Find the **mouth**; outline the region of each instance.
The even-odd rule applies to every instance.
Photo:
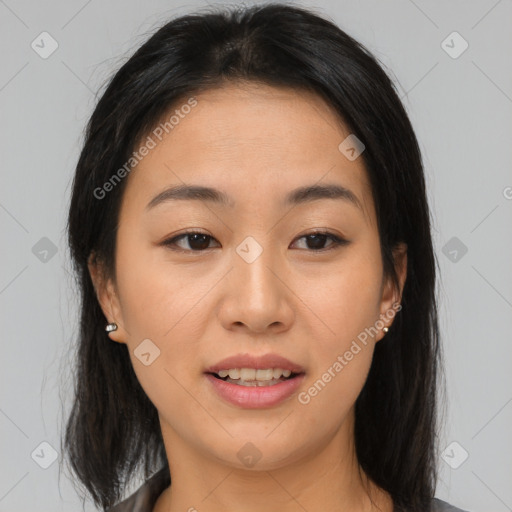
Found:
[[[301,366],[277,354],[268,354],[261,356],[253,356],[249,354],[240,354],[225,359],[206,369],[204,373],[211,385],[214,392],[224,401],[236,406],[247,409],[268,408],[276,406],[289,399],[293,394],[297,392],[304,380],[306,370]]]
[[[217,372],[206,372],[214,377],[225,382],[239,386],[252,387],[258,387],[273,386],[278,384],[295,378],[304,372],[294,372],[288,369],[276,368],[259,369],[253,368],[231,368],[229,369],[220,370]]]

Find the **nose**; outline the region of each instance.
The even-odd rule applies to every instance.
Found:
[[[240,244],[233,256],[233,268],[227,277],[224,284],[224,295],[219,314],[221,322],[227,330],[245,330],[249,333],[260,334],[268,332],[275,334],[289,329],[293,321],[294,316],[293,301],[293,294],[287,280],[286,266],[280,261],[276,251],[258,246],[250,239],[247,244]]]

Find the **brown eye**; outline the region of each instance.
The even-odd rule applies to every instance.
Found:
[[[350,242],[337,236],[332,233],[326,232],[315,232],[303,236],[297,239],[298,240],[305,239],[307,248],[312,250],[314,252],[318,252],[330,250],[342,245],[346,245]],[[331,240],[332,244],[331,242],[326,249],[324,246],[327,240]]]
[[[179,250],[195,252],[201,252],[209,248],[209,244],[211,240],[215,240],[211,236],[204,233],[198,232],[187,232],[170,239],[163,242],[163,245],[172,247],[177,245]],[[179,246],[178,243],[183,239],[188,243],[188,247]]]
[[[173,250],[185,252],[203,252],[210,248],[210,242],[215,239],[211,236],[205,233],[199,232],[186,232],[163,242],[162,245],[169,247]],[[306,249],[312,252],[322,252],[333,249],[339,246],[346,245],[350,242],[329,232],[319,232],[317,231],[298,238],[297,240],[306,239]],[[183,240],[188,246],[179,245]],[[330,239],[331,242],[326,248],[325,245]]]

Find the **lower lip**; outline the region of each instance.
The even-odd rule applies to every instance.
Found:
[[[207,378],[212,384],[218,395],[226,401],[232,404],[243,408],[252,409],[267,408],[277,405],[287,399],[298,389],[302,382],[305,375],[301,374],[291,379],[286,380],[271,386],[244,386],[230,383],[217,378],[211,374],[205,374]]]

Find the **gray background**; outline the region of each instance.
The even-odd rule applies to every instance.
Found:
[[[512,30],[512,5],[510,0],[454,1],[319,0],[301,3],[333,18],[342,28],[365,44],[390,70],[400,90],[419,139],[425,162],[429,196],[435,228],[435,246],[441,269],[439,292],[442,335],[446,359],[448,412],[441,438],[444,452],[439,454],[441,470],[437,496],[471,512],[512,511],[512,388],[510,335],[512,328],[512,239],[512,183],[510,141],[512,134]],[[0,299],[2,333],[0,381],[0,511],[81,511],[83,502],[71,484],[68,472],[59,470],[61,430],[70,404],[70,359],[67,354],[76,329],[76,300],[69,271],[64,234],[70,182],[82,139],[82,131],[96,101],[95,93],[115,68],[165,19],[207,4],[203,2],[147,1],[52,0],[48,1],[0,0],[0,33],[2,53],[0,70],[1,154],[0,222],[2,231]],[[56,51],[44,60],[31,46],[45,30],[59,43]],[[45,470],[40,466],[51,463],[51,449],[41,442],[49,443],[58,453],[58,459]],[[456,30],[470,46],[460,56],[463,41],[448,35]],[[39,52],[52,48],[48,38]]]

